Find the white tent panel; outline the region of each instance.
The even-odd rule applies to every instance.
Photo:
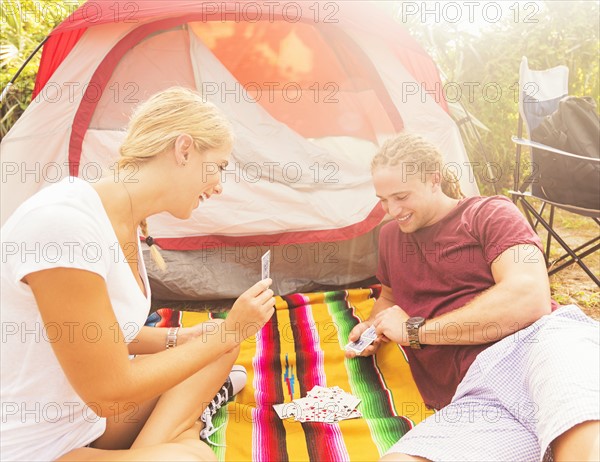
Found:
[[[219,91],[208,96],[207,100],[218,106],[231,120],[236,137],[231,173],[224,174],[224,194],[219,198],[208,202],[195,210],[191,218],[185,221],[178,220],[165,213],[150,218],[148,222],[155,237],[180,237],[192,235],[227,234],[235,236],[275,234],[283,232],[304,231],[319,229],[335,229],[363,221],[377,203],[368,171],[361,164],[336,150],[322,148],[301,136],[284,124],[276,120],[259,104],[223,90],[239,88],[240,84],[204,44],[192,34],[192,58],[196,74],[200,80],[196,83],[197,88],[206,88],[207,84],[218,83]],[[263,214],[258,218],[255,210],[261,210]]]
[[[465,195],[470,196],[479,195],[479,191],[473,175],[471,166],[458,129],[450,117],[439,105],[431,94],[419,90],[417,94],[407,95],[406,91],[413,93],[415,88],[420,88],[420,83],[416,82],[413,76],[409,74],[399,61],[395,59],[389,47],[376,43],[369,35],[363,34],[357,37],[357,42],[369,55],[381,76],[395,104],[400,109],[406,130],[418,134],[437,146],[442,152],[447,163],[451,163],[454,171],[454,165],[460,169],[459,180],[461,188]]]

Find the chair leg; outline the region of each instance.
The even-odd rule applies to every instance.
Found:
[[[588,276],[600,287],[600,280],[587,266],[582,260],[583,257],[595,250],[597,246],[585,252],[581,255],[577,255],[568,245],[553,229],[549,224],[544,221],[542,216],[536,211],[534,207],[525,200],[522,200],[523,205],[535,216],[539,223],[540,223],[545,227],[549,234],[549,239],[552,236],[570,256],[571,260],[561,265],[559,269],[565,268],[573,263],[577,263]],[[552,269],[548,274],[554,274],[557,270]]]
[[[516,160],[515,165],[514,176],[513,191],[519,191],[520,183],[521,179],[520,176],[520,172],[521,154],[522,148],[520,144],[516,144]],[[519,112],[518,125],[518,137],[522,139],[523,125],[523,120]],[[516,205],[518,201],[518,196],[514,195],[513,198],[513,203]]]
[[[600,243],[591,248],[581,253],[580,252],[587,247],[593,245],[595,242],[600,241],[600,236],[597,237],[574,249],[573,248],[573,252],[580,256],[581,259],[588,255],[592,253],[600,248]],[[553,265],[555,265],[564,259],[569,258],[569,254],[565,254],[560,257],[552,262]],[[561,265],[561,267],[565,267],[569,265],[574,262],[571,262],[567,264]]]
[[[527,206],[523,205],[523,211],[527,220],[531,227],[535,230],[535,228],[532,216],[531,215]],[[526,201],[525,199],[518,197],[516,199],[518,202],[519,200],[523,203],[527,202]]]
[[[542,219],[545,208],[547,204],[548,203],[544,202],[541,207],[539,211],[537,212],[536,217],[539,215],[540,218],[536,218],[535,222],[533,221],[526,208],[525,210],[527,217],[528,220],[533,229],[537,232],[537,228],[539,224]],[[524,200],[526,199],[521,199]]]
[[[578,263],[596,284],[600,287],[600,280],[590,271],[586,271],[589,269],[581,260],[587,256],[599,250],[600,250],[600,244],[598,244],[593,247],[580,254],[578,254],[578,258],[575,260],[569,260],[562,264],[558,266],[554,266],[548,274],[552,275],[573,264],[574,263]],[[555,265],[558,261],[558,260],[552,263]],[[563,258],[569,257],[566,254]],[[588,243],[582,247],[590,244]]]
[[[549,262],[550,260],[550,252],[552,236],[549,232],[547,235],[546,252],[547,258]],[[550,205],[550,215],[549,225],[553,230],[554,213],[555,209],[554,205]]]

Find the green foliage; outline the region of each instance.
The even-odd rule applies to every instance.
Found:
[[[58,24],[76,9],[84,0],[55,0],[49,1],[29,0],[3,1],[0,7],[0,88],[4,89],[14,75],[34,50],[52,30]],[[0,107],[0,137],[4,136],[20,116],[30,102],[40,58],[42,52],[38,52],[36,56],[28,63],[13,86]]]
[[[446,79],[446,88],[454,88],[459,84],[463,94],[447,92],[451,100],[458,100],[490,130],[478,130],[489,161],[493,162],[499,172],[498,189],[512,188],[515,150],[511,137],[517,133],[518,113],[518,73],[522,56],[527,56],[531,69],[545,69],[560,65],[570,67],[569,93],[573,95],[590,95],[600,104],[599,79],[599,6],[597,1],[547,1],[543,2],[510,3],[499,20],[478,29],[465,29],[464,24],[467,9],[463,10],[463,20],[456,23],[444,22],[444,15],[440,14],[438,22],[423,22],[420,15],[405,17],[405,24],[434,58]],[[476,143],[472,143],[472,135],[464,138],[471,161],[485,162]],[[491,183],[483,178],[480,172],[476,172],[482,193],[487,194],[494,192]],[[481,17],[481,10],[475,10],[474,18]],[[402,4],[397,4],[398,12]]]

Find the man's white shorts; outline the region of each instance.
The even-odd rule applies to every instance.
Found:
[[[387,453],[402,453],[426,458],[433,461],[538,461],[551,458],[549,445],[558,436],[579,423],[591,420],[600,420],[600,324],[587,316],[575,305],[569,305],[539,319],[536,323],[505,338],[480,353],[461,382],[450,404],[419,424],[400,439]]]

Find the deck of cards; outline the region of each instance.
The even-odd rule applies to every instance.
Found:
[[[362,353],[368,346],[374,342],[377,337],[374,326],[371,326],[363,332],[360,337],[357,341],[348,343],[344,348],[357,354]]]
[[[360,401],[360,399],[344,391],[338,386],[328,387],[315,386],[312,390],[308,392],[306,397],[294,400],[288,403],[272,405],[280,418],[285,419],[293,417],[297,422],[320,422],[333,424],[343,420],[363,417],[362,415],[356,408]]]

